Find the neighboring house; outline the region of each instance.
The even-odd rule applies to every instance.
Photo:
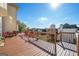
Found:
[[[0,9],[2,9],[2,8],[4,9],[4,8],[6,8],[6,11],[2,11],[2,10],[0,10],[0,14],[2,15],[0,16],[0,35],[2,35],[2,32],[12,32],[12,31],[17,31],[16,12],[17,12],[17,6],[14,4],[13,3],[9,3],[7,4],[5,3],[5,6],[2,7],[0,6],[1,7]],[[0,3],[0,5],[2,5],[2,3]],[[7,7],[4,7],[7,6]],[[4,3],[3,4],[4,5]],[[4,12],[4,13],[3,13]],[[2,13],[2,14],[1,14]],[[6,14],[7,13],[7,14]]]
[[[75,35],[77,31],[77,28],[63,28],[62,24],[58,30],[58,40],[61,40],[62,38],[62,41],[73,43],[75,43],[76,39],[76,35]],[[61,33],[62,33],[62,34],[61,35]]]

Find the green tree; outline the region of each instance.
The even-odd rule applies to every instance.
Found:
[[[24,23],[23,23],[19,21],[18,22],[18,28],[19,32],[23,32],[27,30],[26,26],[27,27]]]

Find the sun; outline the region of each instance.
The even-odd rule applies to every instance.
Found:
[[[50,5],[52,8],[56,10],[57,8],[58,10],[58,7],[62,4],[58,3],[50,3]]]

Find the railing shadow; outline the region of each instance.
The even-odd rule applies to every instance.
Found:
[[[25,37],[24,39],[22,35],[20,35],[18,36],[26,42],[24,43],[28,42],[34,45],[42,50],[52,56],[57,56],[53,53],[52,53],[44,48],[34,43],[34,42],[38,42],[39,39],[33,40],[34,41],[28,40],[25,39]]]

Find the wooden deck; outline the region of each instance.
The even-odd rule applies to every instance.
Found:
[[[59,43],[56,44],[57,52],[57,56],[77,56],[76,49],[76,45],[64,42],[63,43],[63,47],[60,41]],[[31,39],[31,42],[40,47],[44,49],[42,50],[44,50],[48,53],[52,55],[53,53],[54,55],[54,51],[55,51],[53,47],[54,47],[54,44],[50,43],[40,40],[36,41]]]
[[[64,50],[61,43],[59,41],[57,48],[57,55],[60,56],[77,56],[76,49],[76,45],[64,42],[63,41]]]
[[[50,56],[54,54],[54,49],[53,48],[54,44],[46,42],[41,40],[35,41],[37,39],[31,38],[30,37],[30,42],[27,42],[28,39],[26,37],[22,38],[18,36],[15,37],[11,38],[9,38],[5,39],[5,47],[0,47],[0,55],[4,55],[15,56]],[[63,47],[61,43],[60,42],[56,44],[57,50],[57,56],[77,56],[76,50],[76,46],[75,45],[63,42],[63,44],[65,48],[64,50]],[[26,39],[26,43],[25,41]]]
[[[28,42],[26,42],[19,37],[17,36],[18,37],[9,38],[5,39],[5,47],[0,47],[0,53],[1,57],[2,55],[15,56],[50,56],[50,55],[37,47],[32,44]]]

